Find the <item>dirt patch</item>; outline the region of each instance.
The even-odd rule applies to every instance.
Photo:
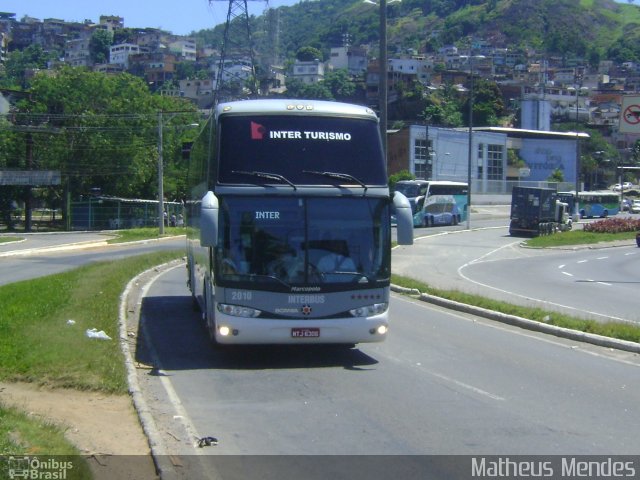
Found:
[[[114,456],[137,456],[136,460],[127,462],[127,468],[135,468],[137,476],[125,478],[139,478],[152,479],[157,477],[148,442],[140,423],[130,397],[126,395],[109,395],[102,393],[60,389],[52,390],[41,388],[31,384],[0,382],[0,400],[4,405],[13,406],[28,414],[45,419],[59,426],[64,430],[66,438],[88,457],[96,478],[124,478],[113,469],[123,469],[123,462],[113,462]]]

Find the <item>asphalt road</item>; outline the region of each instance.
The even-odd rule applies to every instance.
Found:
[[[184,285],[184,269],[179,267],[160,275],[149,287],[142,305],[144,328],[135,360],[148,367],[140,370],[139,377],[162,444],[183,466],[188,465],[191,474],[227,470],[228,464],[220,461],[220,455],[552,455],[591,455],[638,454],[640,442],[635,426],[640,423],[640,385],[637,380],[640,363],[638,355],[596,347],[535,333],[460,314],[394,295],[391,306],[391,333],[383,344],[363,344],[354,349],[276,347],[238,348],[220,352],[212,350],[198,314],[192,311],[190,296]],[[458,461],[448,465],[414,466],[420,475],[400,478],[469,478]],[[309,460],[317,469],[309,478],[325,478],[333,463],[329,458],[323,467]],[[219,444],[201,448],[193,445],[202,437],[215,437]],[[290,473],[297,465],[285,464],[273,471]],[[389,478],[380,475],[380,469],[369,478]]]
[[[161,240],[144,241],[131,244],[119,244],[107,245],[106,241],[112,236],[99,232],[78,232],[76,233],[50,234],[15,234],[24,240],[17,242],[0,243],[0,285],[63,272],[91,262],[107,260],[115,260],[134,255],[153,252],[159,249],[178,250],[185,248],[185,237],[168,238]]]
[[[393,252],[392,264],[394,273],[421,280],[436,288],[462,291],[530,307],[538,307],[579,317],[605,321],[613,320],[634,323],[640,322],[640,314],[635,297],[640,280],[640,249],[631,241],[604,247],[554,249],[529,249],[520,246],[522,239],[509,236],[505,226],[472,231],[442,231],[437,234],[416,238],[414,245],[397,247]],[[415,231],[422,233],[424,228]]]
[[[421,456],[426,455],[591,455],[637,454],[640,441],[635,428],[639,420],[638,355],[564,340],[456,313],[394,295],[391,306],[392,328],[388,342],[365,345],[349,350],[330,348],[249,348],[220,352],[212,350],[185,285],[185,271],[181,265],[150,282],[141,305],[144,329],[136,346],[137,374],[155,429],[153,441],[165,454],[165,478],[249,478],[259,473],[260,478],[390,478],[470,478],[469,458]],[[417,241],[413,248],[445,242],[434,251],[414,252],[411,267],[434,282],[469,284],[482,290],[479,280],[504,262],[504,275],[511,263],[545,253],[534,251],[524,254],[499,229],[441,235]],[[38,276],[92,261],[158,248],[181,248],[184,239],[126,247],[94,246],[67,252],[54,251],[1,257],[3,280],[9,274]],[[582,262],[537,262],[550,265],[548,270],[562,279],[570,274],[586,278],[589,261],[598,266],[604,259],[598,257]],[[216,437],[217,445],[196,447],[197,439]],[[394,271],[402,265],[396,249],[393,261]]]

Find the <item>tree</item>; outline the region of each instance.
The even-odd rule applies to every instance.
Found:
[[[555,182],[559,183],[564,182],[564,175],[562,170],[558,168],[556,168],[548,178],[547,181],[550,182]]]
[[[482,126],[497,125],[498,119],[504,113],[504,106],[501,93],[495,82],[491,82],[483,79],[475,82],[473,94],[473,124],[477,126]],[[469,101],[469,96],[465,102],[464,109],[465,115],[468,123]]]
[[[327,87],[335,99],[343,101],[350,100],[353,96],[356,90],[356,85],[352,80],[346,69],[338,69],[338,70],[327,72],[322,83]]]
[[[33,44],[21,51],[14,51],[10,53],[5,64],[5,73],[2,79],[2,85],[8,87],[17,87],[25,89],[28,87],[27,77],[26,75],[29,70],[34,70],[45,69],[50,56],[43,49],[41,45],[37,44]]]
[[[63,67],[52,75],[42,73],[33,78],[30,102],[22,102],[20,108],[21,118],[50,132],[34,136],[33,154],[39,167],[45,169],[60,170],[73,198],[89,192],[95,187],[99,187],[104,195],[151,199],[157,197],[158,111],[181,112],[172,114],[165,129],[164,154],[167,174],[174,178],[184,178],[186,165],[179,163],[183,132],[174,127],[192,124],[198,119],[195,107],[183,99],[151,94],[143,80],[128,74],[111,76],[79,68]],[[184,195],[184,185],[177,181],[168,180],[165,191],[168,198],[179,198]]]
[[[89,46],[90,57],[93,63],[98,64],[109,62],[110,50],[113,40],[113,35],[110,31],[102,29],[96,29],[90,37]]]
[[[394,174],[390,175],[388,181],[389,187],[392,191],[397,182],[403,180],[414,180],[416,176],[407,170],[403,170]]]
[[[303,98],[323,100],[334,100],[331,92],[327,86],[322,82],[307,84],[297,79],[287,80],[287,96],[290,98]]]
[[[322,61],[323,58],[322,53],[319,49],[309,46],[305,46],[307,47],[302,47],[297,51],[296,56],[297,61],[311,61],[318,60]]]

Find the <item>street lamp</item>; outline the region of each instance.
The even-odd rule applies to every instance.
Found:
[[[164,178],[163,169],[164,165],[163,156],[163,131],[164,127],[163,118],[163,112],[159,110],[158,115],[158,162],[157,166],[158,176],[158,221],[159,235],[164,235],[164,187],[163,176]],[[167,121],[174,117],[177,113],[194,113],[192,112],[172,112],[172,114]],[[192,123],[184,127],[186,128],[199,126],[199,123]]]
[[[576,124],[576,152],[575,189],[576,193],[575,198],[575,218],[579,218],[579,207],[578,194],[580,190],[580,145],[578,128],[579,118],[579,93],[588,91],[588,87],[583,87],[581,83],[581,79],[578,75],[576,78],[576,87],[571,86],[566,89],[569,91],[575,91],[576,95],[576,116],[575,120]]]
[[[380,107],[380,129],[385,162],[387,161],[387,114],[388,92],[387,65],[387,12],[386,8],[387,4],[398,3],[402,0],[379,0],[378,3],[380,11],[379,16],[380,20],[379,25],[380,49],[379,54],[379,80],[378,95]],[[363,0],[363,3],[376,5],[376,2],[372,0]]]
[[[482,55],[472,56],[470,51],[469,59],[470,73],[469,104],[469,118],[468,141],[468,152],[467,199],[466,228],[470,230],[471,202],[472,174],[473,131],[473,101],[474,79],[473,66],[474,68],[474,58],[480,58],[478,59],[486,58]]]

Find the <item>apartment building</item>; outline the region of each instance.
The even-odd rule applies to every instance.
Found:
[[[324,63],[317,59],[312,61],[296,61],[293,66],[293,70],[292,77],[306,84],[316,83],[324,79],[325,71],[325,67]]]

